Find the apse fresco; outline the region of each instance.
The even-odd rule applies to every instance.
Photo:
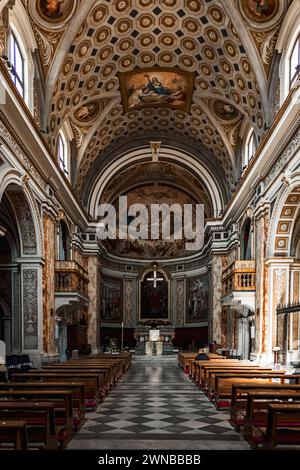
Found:
[[[37,11],[42,18],[48,21],[54,22],[58,22],[65,21],[70,15],[74,9],[75,3],[73,0],[37,0],[36,5]]]
[[[204,321],[206,321],[208,317],[208,275],[202,275],[195,278],[191,278],[187,279],[187,296],[186,319],[186,323],[194,323]]]
[[[123,316],[123,310],[122,306],[123,300],[123,288],[122,279],[116,278],[112,278],[107,276],[103,276],[101,290],[102,290],[101,301],[101,320],[109,322],[116,322],[121,323]]]
[[[150,106],[165,106],[178,109],[189,112],[192,100],[194,85],[194,74],[189,72],[162,68],[158,69],[153,68],[151,69],[145,69],[119,74],[120,86],[124,111],[126,112],[135,108],[140,108]]]
[[[151,219],[149,216],[148,233],[148,239],[141,239],[133,240],[129,238],[125,240],[114,239],[104,240],[103,242],[108,252],[115,255],[123,257],[151,259],[160,258],[173,258],[183,256],[187,254],[191,255],[194,252],[185,250],[186,238],[178,239],[174,239],[174,225],[171,220],[170,240],[165,240],[161,239],[151,240]],[[167,204],[170,206],[175,203],[179,203],[182,208],[184,204],[191,204],[195,205],[196,201],[189,195],[183,191],[162,185],[155,185],[143,187],[133,190],[126,194],[128,203],[128,207],[134,204],[144,204],[151,215],[150,204]],[[118,217],[118,202],[115,206]],[[127,223],[130,224],[132,218],[128,217]]]

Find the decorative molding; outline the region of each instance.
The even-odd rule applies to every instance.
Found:
[[[130,327],[132,323],[132,310],[133,304],[132,300],[133,286],[133,281],[131,280],[125,279],[124,282],[124,314],[123,319],[125,328],[126,327]]]
[[[299,149],[300,145],[300,130],[299,130],[277,161],[272,167],[268,174],[264,180],[265,188],[269,184],[274,177],[280,172],[291,156]],[[294,123],[293,130],[297,126],[300,124],[300,117],[298,117]],[[288,136],[286,136],[285,141],[288,139],[292,131],[291,129]],[[277,150],[280,152],[280,149]]]
[[[24,329],[24,349],[38,349],[38,273],[36,269],[24,269],[23,274],[23,307]]]
[[[61,33],[54,32],[48,33],[46,37],[39,28],[35,27],[34,28],[35,35],[39,48],[40,55],[44,66],[49,66],[55,52],[55,47],[58,43],[61,37]]]
[[[14,154],[19,160],[27,171],[35,181],[45,192],[47,187],[45,180],[40,176],[40,174],[31,163],[25,154],[25,150],[20,147],[12,135],[14,133],[14,129],[12,127],[8,122],[3,112],[0,109],[0,136],[4,143],[10,147]],[[8,126],[5,125],[3,121],[7,121]]]
[[[264,64],[269,65],[270,65],[274,52],[276,44],[277,39],[279,34],[279,27],[277,27],[272,30],[267,32],[265,32],[259,31],[254,33],[256,40],[260,45],[260,54]]]
[[[24,255],[36,255],[37,251],[36,234],[34,222],[30,208],[27,199],[21,191],[9,191],[9,197],[13,205],[14,210],[19,224],[20,229],[20,233],[22,244],[22,251]]]
[[[185,281],[182,279],[176,281],[176,325],[183,325],[184,323],[185,306],[184,287]]]

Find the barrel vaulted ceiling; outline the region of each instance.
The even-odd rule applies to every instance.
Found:
[[[249,0],[80,0],[57,2],[44,2],[24,0],[32,25],[38,46],[45,86],[45,98],[42,127],[48,130],[48,140],[50,147],[55,148],[58,132],[63,124],[67,122],[74,136],[77,152],[78,165],[76,189],[80,192],[86,180],[92,173],[95,164],[115,141],[119,141],[165,132],[169,139],[174,135],[199,146],[199,156],[203,148],[212,156],[212,160],[222,171],[227,180],[229,189],[233,189],[237,178],[239,139],[241,129],[252,125],[259,142],[268,122],[268,85],[277,36],[288,4],[288,0],[264,2]],[[131,110],[125,113],[122,105],[118,74],[138,68],[159,67],[174,68],[195,73],[195,83],[190,111],[186,112],[168,107],[149,107]],[[60,3],[58,11],[44,10],[41,6]],[[84,113],[87,105],[94,110],[89,116]],[[230,105],[230,112],[226,114],[223,105]]]

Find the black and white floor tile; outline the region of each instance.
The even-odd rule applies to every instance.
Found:
[[[178,367],[176,358],[172,361],[156,361],[154,357],[152,362],[142,362],[134,361],[130,369],[110,394],[95,412],[87,413],[87,419],[85,424],[69,445],[68,449],[97,448],[173,448],[204,449],[208,448],[225,449],[248,449],[248,446],[232,428],[228,421],[229,413],[217,411],[204,394],[193,384],[189,380]]]

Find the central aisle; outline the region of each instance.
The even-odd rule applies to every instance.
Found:
[[[69,445],[67,449],[217,449],[249,449],[248,446],[232,428],[228,421],[228,413],[217,411],[202,392],[197,389],[177,365],[177,357],[154,357],[149,361],[141,361],[134,359],[131,367],[114,389],[99,407],[97,412],[87,413],[87,421],[83,427]]]

